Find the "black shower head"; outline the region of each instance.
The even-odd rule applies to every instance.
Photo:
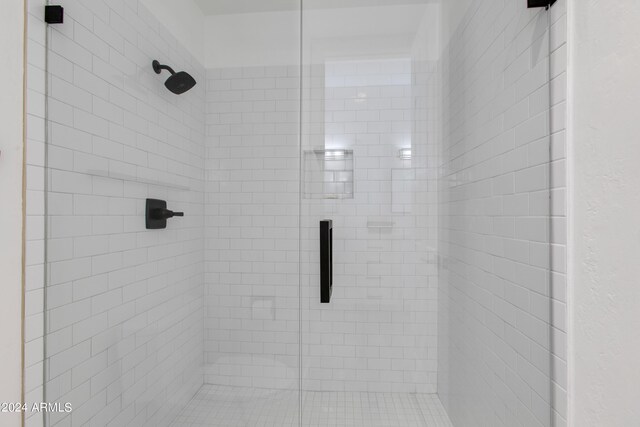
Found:
[[[170,66],[162,65],[155,59],[152,63],[154,71],[159,75],[163,69],[168,70],[172,75],[166,80],[165,85],[172,93],[179,95],[189,90],[196,85],[195,79],[185,71],[175,72]]]
[[[186,72],[182,71],[172,75],[166,80],[165,85],[169,90],[175,94],[181,94],[189,90],[197,84],[194,78]]]

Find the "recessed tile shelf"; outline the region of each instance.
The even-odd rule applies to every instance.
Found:
[[[353,150],[348,150],[336,149],[334,150],[309,150],[304,152],[304,186],[303,197],[306,199],[352,199],[354,196],[354,157]]]
[[[190,191],[190,187],[188,186],[172,183],[165,181],[149,179],[126,174],[99,170],[86,170],[81,173],[92,176],[138,183],[152,185],[186,191]]]

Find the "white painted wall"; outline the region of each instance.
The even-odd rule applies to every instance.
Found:
[[[21,332],[22,280],[22,239],[23,217],[22,201],[23,191],[23,112],[24,98],[23,94],[24,56],[24,1],[13,1],[3,4],[3,17],[6,21],[0,27],[0,52],[2,52],[3,63],[0,69],[0,80],[3,84],[3,90],[0,99],[0,285],[1,292],[0,305],[0,337],[2,341],[0,348],[0,402],[19,402],[21,398],[21,346],[22,336]],[[20,425],[20,415],[16,413],[0,413],[0,425],[9,427]]]
[[[570,251],[569,266],[571,289],[570,364],[572,368],[570,390],[570,412],[575,427],[637,425],[640,418],[640,367],[640,310],[640,264],[637,259],[640,254],[640,145],[639,141],[640,131],[640,3],[636,0],[619,0],[611,2],[572,0],[570,4],[570,113],[570,183],[572,198],[570,202]]]
[[[286,11],[280,12],[207,16],[205,30],[206,47],[204,64],[206,68],[242,67],[247,66],[277,66],[298,64],[299,60],[299,43],[298,38],[291,35],[299,34],[299,12]]]
[[[205,17],[198,5],[192,0],[139,0],[175,38],[201,63],[203,63],[204,51],[204,33]]]
[[[445,41],[456,31],[459,26],[461,21],[472,4],[472,0],[461,0],[449,1],[445,0],[440,3],[441,11],[441,22],[442,36]],[[442,47],[445,47],[444,43]]]
[[[305,9],[303,17],[304,61],[317,63],[326,58],[345,57],[350,58],[410,54],[410,48],[421,25],[431,29],[431,33],[426,32],[430,40],[428,54],[434,60],[437,53],[437,43],[439,10],[436,4],[415,4],[395,6],[378,6],[365,8]],[[205,56],[204,65],[209,68],[264,66],[285,66],[299,63],[299,37],[291,37],[300,33],[300,10],[289,11],[207,16],[205,26]]]

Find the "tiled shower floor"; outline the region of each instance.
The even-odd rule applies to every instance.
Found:
[[[452,426],[437,396],[432,394],[375,393],[358,392],[303,392],[303,427],[310,427],[448,427]],[[282,391],[211,385],[204,385],[174,422],[172,427],[289,427],[298,426],[298,393],[294,391]]]

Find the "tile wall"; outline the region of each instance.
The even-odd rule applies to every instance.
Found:
[[[335,197],[333,190],[320,197],[305,195],[302,206],[303,330],[303,386],[306,390],[429,393],[436,392],[437,342],[436,229],[437,225],[436,146],[432,128],[427,125],[429,100],[436,101],[432,78],[436,70],[427,63],[414,61],[408,56],[329,61],[311,67],[305,94],[305,127],[303,142],[305,153],[323,151],[335,157],[336,150],[353,150],[353,194],[351,198]],[[318,224],[321,219],[333,219],[334,258],[334,279],[332,303],[322,305],[319,300],[319,277]],[[324,185],[336,186],[335,176],[327,173]],[[323,160],[327,168],[334,168],[335,159],[328,157]]]
[[[559,0],[548,13],[542,9],[528,10],[519,2],[496,0],[477,0],[472,3],[445,49],[441,69],[443,80],[443,136],[440,190],[439,234],[441,262],[439,288],[439,355],[438,392],[455,426],[561,426],[566,424],[566,297],[565,260],[566,236],[565,197],[566,1]]]
[[[43,3],[34,1],[29,4],[28,195],[29,262],[27,284],[27,400],[42,401],[42,347],[45,343],[47,357],[44,364],[47,401],[70,402],[74,406],[72,414],[50,414],[50,425],[167,425],[201,386],[203,361],[204,205],[204,114],[206,81],[204,70],[138,1],[63,1],[65,24],[46,27],[42,21]],[[179,98],[163,88],[164,76],[157,76],[151,69],[152,58],[190,72],[200,84]],[[185,212],[185,218],[172,220],[165,231],[145,231],[144,212],[146,198],[167,199],[170,208]],[[47,186],[48,281],[46,296],[43,291],[44,268],[45,154],[44,95],[48,83],[49,142]],[[42,415],[28,416],[28,425],[42,425]],[[42,307],[46,299],[46,338],[43,342]],[[44,45],[48,30],[48,51]]]
[[[207,70],[207,90],[206,233],[205,263],[206,267],[205,382],[213,384],[285,389],[297,389],[299,374],[299,197],[299,81],[299,67],[251,67]]]
[[[304,389],[332,391],[435,391],[436,356],[435,213],[435,142],[427,140],[425,121],[419,119],[426,110],[428,77],[436,71],[412,65],[411,59],[329,63],[314,69],[309,126],[318,132],[309,138],[301,165],[298,141],[300,99],[298,67],[260,67],[208,70],[207,126],[209,139],[207,209],[207,383],[229,385],[284,388],[296,388],[299,348],[298,278],[299,198],[302,190],[304,231],[312,237],[303,240],[307,284],[302,295]],[[317,285],[317,219],[332,218],[334,222],[336,284],[332,305],[320,306]],[[399,150],[413,148],[413,159],[401,159]],[[346,149],[344,160],[328,158]],[[300,176],[312,177],[311,181],[300,183]]]
[[[307,390],[435,392],[437,387],[455,425],[549,425],[550,406],[560,426],[566,414],[565,258],[565,191],[566,5],[560,0],[551,11],[551,89],[547,83],[546,16],[501,0],[475,0],[445,52],[441,67],[444,82],[436,82],[434,66],[405,60],[324,64],[309,71],[303,150],[353,149],[353,199],[300,198],[302,169],[299,150],[300,82],[299,67],[254,67],[205,71],[137,1],[64,1],[67,23],[50,29],[49,61],[49,198],[45,201],[45,26],[41,19],[42,1],[29,0],[28,76],[26,400],[42,401],[42,371],[46,371],[47,400],[72,401],[74,413],[51,415],[52,425],[166,425],[203,382],[214,384],[287,389],[297,388],[300,350],[304,356],[303,385]],[[336,262],[334,303],[324,307],[317,302],[316,221],[334,218]],[[200,84],[180,98],[168,92],[148,65],[154,58],[190,72]],[[142,214],[146,197],[167,199],[170,206],[187,213],[162,232],[145,231]],[[49,214],[49,289],[46,296],[48,339],[43,338],[45,204]],[[436,96],[442,83],[444,133],[440,142],[436,129]],[[551,222],[544,216],[549,212],[547,176],[551,176]],[[42,425],[41,415],[27,415],[27,425]],[[440,285],[437,280],[437,250],[442,253]],[[411,148],[412,160],[400,158],[398,150]],[[551,170],[547,132],[551,127]],[[545,283],[551,262],[551,287]],[[45,343],[49,359],[42,364]],[[300,236],[299,211],[304,221]]]

